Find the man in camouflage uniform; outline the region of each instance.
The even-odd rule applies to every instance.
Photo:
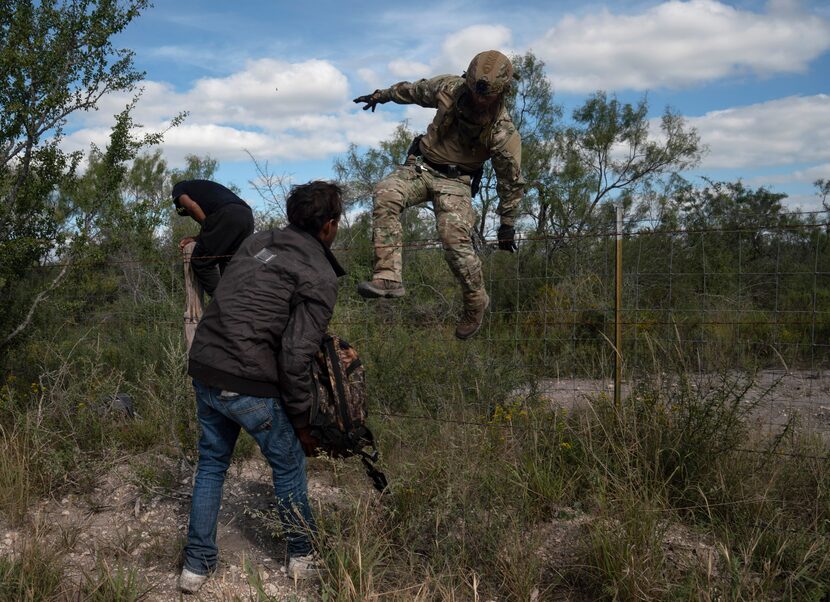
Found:
[[[464,76],[443,75],[414,82],[400,82],[388,88],[354,99],[355,103],[365,103],[364,110],[389,101],[438,109],[425,135],[414,143],[406,162],[376,186],[374,195],[373,232],[375,251],[374,273],[371,280],[358,285],[358,293],[367,298],[403,296],[402,273],[402,230],[399,217],[405,208],[432,201],[446,260],[462,287],[464,310],[455,332],[457,338],[466,339],[478,332],[489,303],[483,280],[481,264],[470,239],[476,217],[471,200],[471,180],[489,158],[497,177],[497,189],[500,201],[497,210],[501,223],[498,233],[499,249],[511,251],[515,250],[513,226],[523,192],[521,169],[521,140],[504,103],[514,73],[510,60],[500,52],[492,50],[475,55]]]

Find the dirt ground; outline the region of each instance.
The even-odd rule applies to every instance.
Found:
[[[754,425],[760,433],[777,433],[794,415],[801,427],[817,433],[830,441],[830,370],[813,371],[797,370],[790,371],[764,370],[751,377],[732,372],[725,377],[733,382],[741,382],[745,379],[752,378],[749,389],[743,399],[745,403],[758,403],[753,414]],[[539,383],[539,392],[557,406],[569,408],[588,407],[593,398],[602,393],[613,397],[614,392],[613,381],[597,379],[563,378],[559,379],[542,379]],[[696,379],[703,386],[707,386],[720,377],[712,374],[704,374]],[[623,401],[630,392],[631,383],[624,382],[621,393]]]
[[[134,469],[126,464],[114,468],[101,478],[97,488],[88,496],[68,496],[60,500],[43,501],[33,513],[34,530],[24,532],[5,528],[0,531],[0,556],[16,553],[33,531],[49,545],[64,549],[68,577],[77,584],[83,583],[86,575],[96,575],[96,563],[104,563],[112,569],[119,565],[136,571],[146,602],[165,602],[174,600],[214,602],[260,600],[249,575],[258,574],[263,592],[273,601],[312,602],[323,600],[318,582],[295,582],[284,573],[285,549],[281,540],[272,536],[273,498],[268,467],[260,458],[253,458],[233,465],[227,477],[218,530],[220,561],[217,571],[196,595],[182,595],[177,588],[181,548],[187,529],[190,482],[185,478],[171,492],[153,497],[145,504],[146,492],[134,484]],[[540,530],[542,545],[535,551],[554,582],[558,572],[578,565],[586,529],[595,518],[576,509],[562,506]],[[713,544],[679,526],[669,526],[664,535],[664,545],[671,563],[687,567],[692,563],[713,563],[718,553]],[[328,475],[313,473],[310,477],[309,492],[315,506],[348,503],[350,495],[328,482]],[[560,591],[556,600],[584,600],[566,591]],[[497,602],[497,597],[485,602]]]
[[[101,477],[93,493],[85,496],[71,495],[59,500],[43,501],[33,513],[34,531],[48,544],[68,550],[65,558],[70,579],[81,584],[85,575],[96,575],[96,562],[106,562],[111,568],[119,565],[136,569],[146,595],[142,600],[162,602],[180,599],[177,582],[181,558],[181,547],[186,534],[190,501],[191,480],[186,476],[171,490],[148,498],[147,488],[137,485],[134,466],[123,463]],[[271,536],[275,513],[270,471],[263,459],[257,457],[232,465],[226,481],[217,537],[220,553],[220,564],[217,571],[196,596],[182,596],[186,600],[221,601],[258,599],[249,575],[259,573],[263,591],[275,600],[320,600],[319,584],[312,582],[295,582],[286,575],[284,542]],[[341,495],[337,488],[326,483],[326,474],[311,474],[309,486],[310,496],[314,502],[327,503]],[[0,556],[19,550],[25,537],[32,537],[32,533],[2,528],[0,532]],[[151,460],[162,463],[171,461],[159,456]]]
[[[233,465],[228,474],[219,524],[220,566],[198,595],[180,598],[177,582],[189,511],[192,469],[164,456],[126,459],[101,476],[95,489],[90,494],[43,501],[32,512],[33,529],[22,531],[0,526],[0,556],[16,553],[33,532],[51,545],[67,550],[65,557],[70,578],[80,584],[86,575],[96,575],[96,563],[134,568],[147,591],[144,600],[162,602],[181,599],[216,601],[258,599],[250,575],[258,573],[263,591],[274,600],[313,601],[322,599],[317,582],[295,583],[286,576],[284,542],[272,536],[274,513],[270,473],[264,461],[258,456]],[[775,432],[796,413],[803,425],[826,436],[830,429],[830,370],[817,373],[768,371],[758,374],[745,399],[761,401],[753,414],[758,428]],[[547,545],[538,551],[547,565],[564,567],[576,561],[576,543],[592,518],[571,509],[565,509],[545,527]],[[585,379],[553,379],[540,382],[540,393],[562,407],[588,406],[599,393],[613,394],[613,385],[608,381]],[[352,496],[335,486],[329,470],[311,465],[309,491],[315,506],[347,503]],[[684,563],[692,556],[710,564],[716,553],[712,545],[693,536],[669,529],[665,545]],[[143,464],[164,465],[167,474],[178,475],[173,487],[155,489],[137,478],[136,466]],[[623,396],[629,392],[630,384],[624,385]]]

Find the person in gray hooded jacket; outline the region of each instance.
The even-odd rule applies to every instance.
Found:
[[[251,434],[270,464],[278,510],[287,541],[289,575],[298,578],[313,576],[317,567],[311,544],[315,526],[307,495],[305,456],[312,453],[317,443],[309,431],[309,413],[313,391],[311,365],[331,318],[337,295],[337,279],[344,272],[330,250],[342,211],[341,189],[334,184],[318,181],[295,187],[287,198],[288,227],[257,233],[247,238],[231,260],[197,329],[189,356],[189,373],[193,378],[200,426],[199,461],[195,479],[184,565],[180,578],[180,590],[193,593],[199,589],[217,564],[216,527],[224,479],[240,428]]]

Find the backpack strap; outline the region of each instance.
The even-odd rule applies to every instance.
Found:
[[[345,381],[349,374],[360,366],[360,360],[356,358],[346,369],[346,374],[343,374],[339,356],[337,352],[335,338],[329,334],[323,341],[323,348],[327,357],[327,366],[330,371],[330,377],[338,399],[339,409],[347,433],[352,434],[353,424],[350,417],[346,400]],[[348,437],[349,446],[353,452],[359,455],[368,475],[372,480],[374,487],[383,494],[388,488],[388,482],[385,474],[376,468],[374,464],[379,456],[373,433],[363,425],[359,438]],[[364,445],[371,446],[372,450],[371,454],[363,450]]]
[[[327,362],[332,372],[333,383],[336,388],[336,392],[338,399],[340,414],[343,419],[346,432],[350,432],[353,426],[349,415],[344,384],[345,377],[341,370],[340,360],[335,347],[335,342],[333,337],[329,336],[324,340],[324,345],[329,361]]]
[[[362,366],[361,360],[359,358],[354,360],[350,363],[346,369],[346,375],[349,376],[358,368]]]
[[[374,462],[377,458],[377,451],[371,455],[362,450],[359,453],[363,464],[366,469],[366,474],[372,479],[374,487],[382,494],[385,493],[388,487],[388,481],[384,473],[379,470],[375,467]]]
[[[388,486],[388,481],[384,473],[377,469],[374,464],[378,459],[379,455],[375,442],[373,433],[367,428],[365,428],[364,436],[368,444],[372,449],[372,454],[368,453],[361,448],[357,451],[366,470],[366,474],[372,479],[374,487],[381,493],[385,493]]]
[[[368,460],[365,457],[361,456],[361,460],[366,468],[367,475],[372,479],[374,487],[382,494],[386,493],[388,486],[388,482],[384,473],[380,471]]]

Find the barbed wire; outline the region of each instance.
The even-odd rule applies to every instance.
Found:
[[[460,426],[474,426],[482,428],[494,428],[510,430],[526,430],[533,427],[529,424],[514,423],[510,420],[504,423],[462,420],[452,418],[427,415],[415,415],[382,411],[372,412],[372,415],[389,418],[424,421],[428,421],[440,424],[450,424]],[[824,461],[830,461],[830,455],[817,455],[766,449],[767,450],[737,447],[727,451],[739,453],[749,453],[764,456],[775,456]],[[829,432],[830,429],[823,429]]]
[[[617,323],[633,334],[635,356],[641,328],[654,340],[704,347],[710,340],[706,328],[727,327],[735,329],[792,329],[793,341],[780,338],[778,330],[769,340],[744,340],[738,344],[762,346],[767,354],[780,352],[800,359],[815,373],[825,369],[830,342],[817,337],[817,324],[827,326],[830,309],[822,305],[817,292],[830,274],[830,264],[819,260],[820,235],[810,238],[778,237],[777,257],[772,254],[765,258],[771,269],[762,271],[743,256],[743,240],[772,233],[812,232],[830,227],[830,221],[691,228],[666,228],[646,217],[627,221],[622,237],[627,245],[623,273],[628,302]],[[503,306],[494,306],[488,314],[486,339],[490,345],[513,346],[516,355],[525,344],[540,356],[521,360],[529,367],[547,368],[556,345],[602,345],[605,351],[611,350],[611,341],[604,336],[615,323],[608,281],[612,273],[613,245],[598,246],[593,241],[612,242],[618,234],[609,228],[578,233],[527,233],[519,239],[519,253],[509,257],[508,269],[493,277],[493,261],[488,261],[491,276],[486,279],[488,287],[504,289]],[[167,292],[155,299],[143,296],[139,302],[159,304],[156,310],[137,311],[93,307],[112,303],[114,296],[144,285],[143,281],[119,288],[120,280],[105,292],[62,293],[61,302],[92,308],[86,315],[72,317],[73,323],[110,322],[182,326],[181,309],[171,305],[181,293],[179,271],[186,260],[177,253],[151,257],[99,258],[32,266],[33,270],[50,270],[67,266],[80,271],[112,270],[121,277],[130,272],[130,266],[166,266],[158,285]],[[731,263],[711,268],[707,262],[705,250],[711,236],[733,237],[738,253]],[[596,303],[584,303],[559,280],[577,274],[597,277]],[[345,328],[361,328],[369,316],[355,318],[353,313],[367,309],[369,302],[355,301],[353,292],[340,301],[345,314],[337,315],[337,323]],[[668,260],[664,271],[640,264],[645,240],[669,238],[660,260]],[[810,278],[811,299],[798,298],[801,308],[786,304],[779,296],[787,282]],[[387,412],[376,415],[391,419],[428,420],[466,426],[490,427],[502,425],[426,415]],[[560,290],[557,304],[545,291],[532,306],[524,304],[519,287],[538,283]],[[806,250],[809,262],[780,265],[781,246],[797,239]],[[418,251],[441,249],[441,240],[430,237],[382,247]],[[335,254],[371,254],[371,241],[364,240],[335,247]],[[754,287],[769,293],[766,307],[741,306],[743,301],[752,298]],[[683,288],[691,280],[701,280],[693,285],[695,307],[683,307]],[[581,240],[595,253],[588,268],[581,265]],[[725,279],[730,297],[711,291],[712,279]],[[441,315],[447,317],[456,306],[438,293],[437,302],[442,305]],[[544,267],[543,274],[538,259],[531,266],[537,273],[524,273],[523,258],[541,258]],[[545,249],[530,250],[536,242],[561,246],[551,254]],[[483,239],[485,260],[498,240]],[[825,210],[787,213],[791,216],[827,215]],[[205,260],[228,260],[230,255],[201,256]],[[683,265],[674,255],[692,251]],[[740,449],[742,453],[766,453],[770,451]],[[700,261],[700,269],[690,268],[690,261]],[[378,305],[389,309],[399,300]],[[827,430],[815,425],[810,429],[820,433]],[[677,327],[686,328],[686,332],[668,332]],[[774,278],[774,295],[768,290]],[[490,328],[497,322],[502,330]],[[553,269],[552,256],[558,259]]]
[[[105,321],[116,317],[119,321],[144,323],[150,318],[159,323],[181,324],[183,319],[162,319],[153,314],[137,314],[126,312],[108,312],[104,315],[89,318],[88,321]],[[798,321],[772,322],[765,320],[750,321],[711,320],[703,322],[698,322],[694,325],[698,327],[709,326],[767,326],[771,325],[790,326],[811,326],[813,321]],[[596,322],[588,320],[546,320],[547,326],[585,326],[603,330]],[[638,321],[624,320],[620,322],[623,326],[634,327],[675,326],[678,321],[660,321],[656,320]],[[543,337],[511,337],[509,338],[490,338],[492,342],[519,341],[534,341],[543,340]],[[365,323],[361,321],[338,320],[338,324],[344,326],[358,326]],[[522,314],[537,315],[538,312],[527,311],[505,312],[492,312],[507,315]],[[575,338],[575,340],[596,341],[595,338]],[[820,347],[830,346],[830,342],[826,343],[814,343]],[[601,326],[607,327],[611,324],[605,321]],[[782,345],[798,344],[783,342]],[[76,320],[80,323],[87,322],[84,320]],[[682,340],[690,340],[685,336]]]
[[[622,234],[624,238],[633,239],[644,236],[667,236],[713,234],[738,234],[772,232],[780,232],[826,228],[830,228],[830,222],[819,223],[779,224],[764,226],[691,228],[673,228],[642,231],[629,231]],[[68,267],[91,267],[107,265],[113,266],[135,264],[148,264],[181,263],[185,261],[180,254],[172,254],[163,257],[155,258],[142,258],[95,260],[90,260],[75,262],[57,261],[42,265],[32,266],[28,269],[32,270]],[[556,242],[561,243],[585,239],[612,239],[618,235],[613,231],[560,234],[536,234],[520,236],[517,241],[520,253],[525,243],[542,242]],[[396,248],[413,250],[442,248],[441,238],[413,239],[400,244],[378,245],[378,249]],[[334,246],[331,250],[336,253],[366,252],[364,246]],[[233,255],[200,255],[199,260],[230,260]],[[498,243],[498,238],[486,238],[481,240],[487,247],[494,248]]]

